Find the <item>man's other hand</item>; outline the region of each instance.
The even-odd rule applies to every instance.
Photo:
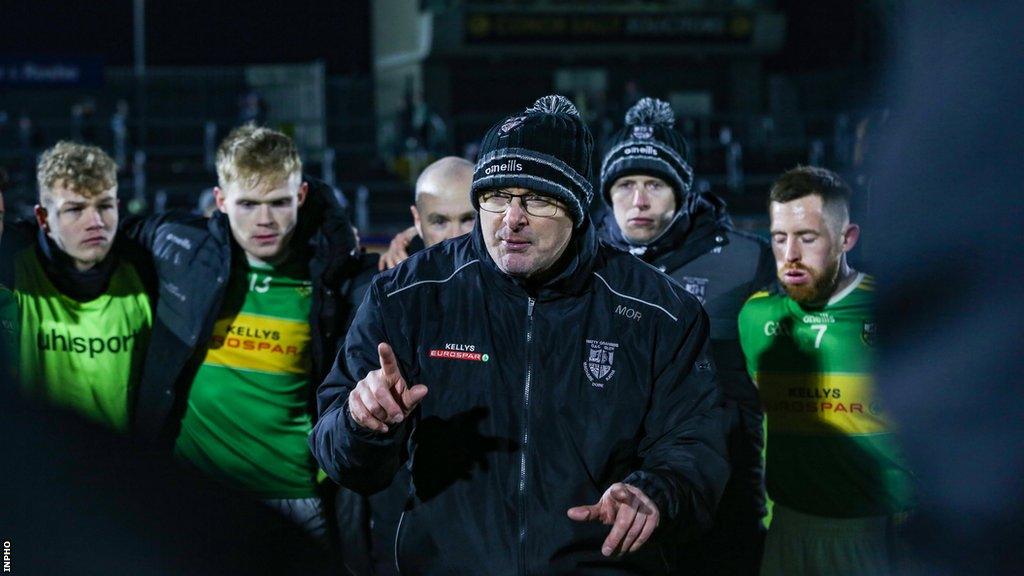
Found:
[[[655,504],[639,489],[626,483],[616,483],[609,487],[596,504],[573,507],[567,511],[569,518],[576,521],[599,521],[606,525],[613,526],[602,546],[602,554],[607,557],[616,554],[620,556],[628,552],[635,552],[648,540],[660,521],[660,513]]]

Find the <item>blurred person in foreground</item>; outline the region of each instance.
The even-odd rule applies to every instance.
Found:
[[[127,433],[152,321],[150,300],[136,268],[114,244],[119,220],[117,168],[113,160],[98,147],[63,140],[42,153],[37,164],[38,203],[35,209],[36,223],[19,223],[5,234],[0,284],[8,284],[14,291],[20,325],[18,375],[23,390],[31,397],[59,407],[69,409],[114,430]]]
[[[470,201],[470,189],[473,172],[473,164],[462,158],[450,156],[436,161],[425,168],[418,178],[415,187],[415,204],[410,207],[414,225],[395,236],[386,252],[380,258],[378,268],[382,271],[392,268],[418,251],[447,239],[469,233],[473,228],[476,218],[476,212]]]
[[[9,554],[4,554],[12,574],[128,574],[139,576],[178,574],[219,576],[226,574],[328,574],[329,567],[317,544],[295,526],[265,506],[188,471],[164,455],[141,449],[128,438],[73,412],[55,410],[23,398],[0,369],[0,436],[5,442],[3,472],[0,476],[0,493],[8,495],[0,509],[0,524]]]
[[[711,533],[677,550],[691,574],[756,575],[760,565],[765,531],[763,520],[766,514],[763,456],[763,415],[757,391],[747,372],[736,328],[739,312],[748,297],[774,283],[774,263],[767,242],[734,229],[724,201],[710,193],[701,195],[691,190],[693,177],[687,141],[674,129],[675,115],[667,102],[644,97],[625,114],[625,126],[614,135],[602,162],[601,190],[611,209],[605,215],[600,234],[605,241],[636,256],[669,275],[700,300],[711,320],[711,339],[726,415],[731,472]]]
[[[1024,300],[1021,290],[1024,161],[1024,113],[1024,72],[1019,55],[1024,52],[1024,3],[988,0],[980,2],[908,2],[903,9],[896,56],[884,83],[889,90],[893,112],[867,162],[874,186],[867,225],[883,242],[872,243],[869,253],[879,273],[880,358],[877,376],[887,404],[900,419],[899,440],[921,483],[921,499],[909,532],[919,566],[902,574],[928,576],[1019,574],[1024,558],[1020,535],[1024,529],[1024,421],[1018,413],[1024,357],[1021,353]]]
[[[473,233],[433,246],[375,278],[346,340],[345,348],[319,392],[320,417],[309,443],[322,467],[334,480],[368,494],[387,486],[401,465],[409,469],[408,497],[396,539],[395,564],[401,574],[481,573],[612,574],[665,573],[665,535],[709,526],[728,473],[714,365],[710,355],[708,319],[696,299],[676,283],[627,254],[599,244],[586,210],[593,194],[588,180],[593,139],[572,103],[560,96],[549,96],[495,124],[485,136],[473,179],[472,200],[480,212]]]
[[[850,267],[846,255],[857,243],[861,228],[850,220],[850,189],[836,174],[818,167],[798,167],[782,175],[772,186],[769,205],[771,242],[780,287],[753,295],[739,315],[739,334],[750,372],[761,392],[768,424],[766,473],[768,494],[775,503],[766,541],[762,572],[765,576],[828,574],[891,574],[901,559],[900,531],[914,505],[915,481],[902,456],[874,380],[876,332],[874,303],[875,279]]]

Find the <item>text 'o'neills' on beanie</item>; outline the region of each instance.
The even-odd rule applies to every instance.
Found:
[[[566,205],[576,227],[582,224],[593,195],[590,179],[593,137],[573,103],[563,96],[552,95],[540,98],[521,113],[505,117],[490,128],[482,140],[479,159],[475,168],[471,191],[473,206],[479,210],[479,197],[482,191],[506,188],[525,188],[560,201]]]
[[[679,207],[686,205],[684,200],[693,183],[693,171],[689,163],[689,147],[684,137],[674,129],[675,116],[668,102],[652,98],[643,98],[625,114],[625,126],[613,136],[601,164],[600,187],[605,199],[611,204],[610,189],[613,183],[621,177],[640,174],[662,178],[672,187]]]

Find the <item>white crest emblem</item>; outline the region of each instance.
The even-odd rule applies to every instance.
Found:
[[[583,364],[584,372],[594,387],[603,387],[611,378],[616,373],[613,368],[614,352],[617,348],[619,344],[602,341],[594,340],[586,340],[589,347],[587,359]]]
[[[685,290],[697,297],[701,304],[705,303],[707,292],[707,288],[709,281],[707,278],[691,277],[683,277],[682,282]]]
[[[877,337],[876,326],[875,322],[870,322],[864,321],[863,325],[861,338],[864,343],[869,346],[875,346]]]
[[[640,140],[647,140],[653,138],[653,127],[649,125],[637,125],[633,127],[632,134],[633,139]]]
[[[512,130],[519,126],[525,120],[525,116],[520,116],[511,118],[504,122],[500,128],[500,132],[504,135],[506,135]]]

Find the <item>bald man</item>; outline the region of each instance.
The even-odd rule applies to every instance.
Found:
[[[442,241],[468,233],[474,226],[476,215],[470,200],[470,186],[475,165],[462,158],[450,156],[436,161],[425,168],[417,180],[415,191],[415,205],[409,206],[415,225],[398,234],[392,241],[387,252],[382,255],[378,265],[379,271],[394,267],[409,256],[411,242],[418,236],[426,248]]]

